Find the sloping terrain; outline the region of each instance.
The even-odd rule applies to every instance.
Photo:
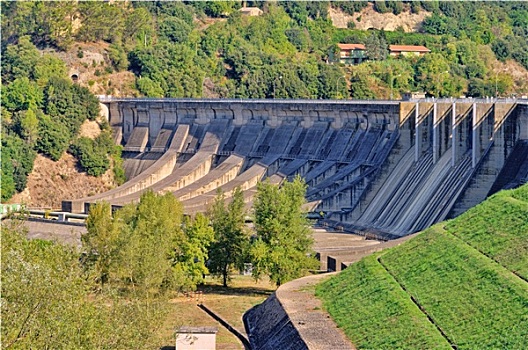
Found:
[[[336,322],[358,348],[444,348],[455,347],[459,349],[478,348],[503,348],[520,349],[528,347],[528,285],[527,281],[528,261],[527,257],[528,237],[528,184],[515,190],[501,192],[452,221],[434,226],[400,246],[366,258],[318,287],[317,293]]]
[[[431,15],[431,13],[424,10],[417,14],[411,13],[410,9],[408,8],[398,15],[394,15],[393,13],[380,13],[375,11],[371,2],[366,7],[359,12],[353,15],[349,15],[341,11],[340,9],[330,6],[328,12],[333,25],[338,28],[347,28],[347,24],[352,21],[354,24],[355,28],[362,30],[375,29],[393,31],[401,27],[406,32],[416,32],[425,18]]]
[[[100,177],[87,176],[86,172],[80,171],[76,159],[70,154],[65,152],[59,160],[55,162],[50,159],[39,154],[35,160],[33,170],[29,175],[27,179],[27,186],[24,191],[18,193],[11,198],[10,203],[23,203],[30,207],[49,208],[60,208],[62,198],[80,198],[107,191],[116,185],[112,169],[110,169]],[[101,130],[97,122],[87,120],[82,126],[79,135],[90,138],[95,138],[100,134]]]

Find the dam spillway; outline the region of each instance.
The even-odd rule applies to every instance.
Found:
[[[492,191],[526,181],[528,169],[527,143],[528,137],[528,103],[505,100],[426,100],[414,101],[228,100],[102,98],[116,143],[123,145],[124,166],[128,180],[124,185],[104,193],[87,198],[63,201],[63,211],[87,212],[91,204],[104,200],[116,208],[139,200],[142,193],[149,190],[159,193],[171,192],[182,202],[187,213],[204,212],[214,199],[218,188],[223,190],[228,199],[238,186],[243,190],[246,203],[250,205],[256,192],[256,184],[264,179],[277,183],[301,175],[308,185],[307,199],[314,211],[325,213],[321,223],[352,232],[394,238],[418,231],[446,218],[455,216],[484,200]]]

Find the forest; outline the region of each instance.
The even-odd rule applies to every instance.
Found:
[[[76,137],[83,120],[97,118],[97,101],[86,86],[73,83],[67,75],[67,66],[54,54],[77,48],[78,43],[103,42],[109,44],[104,55],[108,65],[104,70],[97,69],[94,74],[112,77],[112,73],[128,71],[136,76],[128,90],[133,96],[172,97],[353,99],[399,98],[403,92],[421,91],[431,96],[467,96],[474,97],[527,95],[526,82],[509,73],[495,70],[498,61],[512,61],[528,69],[528,5],[524,2],[364,1],[351,2],[287,1],[220,1],[78,2],[38,2],[2,2],[2,147],[2,200],[6,201],[15,193],[23,190],[37,151],[56,161],[66,150],[78,159],[81,169],[94,176],[104,173],[112,163],[117,165],[115,173],[117,184],[125,180],[120,164],[120,150],[111,144],[108,131],[97,141]],[[354,29],[354,22],[349,22],[348,28],[335,28],[329,17],[330,6],[354,16],[369,5],[378,13],[429,12],[418,32],[371,30],[365,31]],[[338,43],[364,43],[371,59],[355,67],[330,62]],[[425,45],[432,52],[421,57],[393,58],[387,55],[390,44]],[[259,7],[263,12],[261,16],[244,16],[239,10],[243,5]],[[107,92],[120,94],[115,80]],[[77,50],[77,55],[82,58],[83,50]]]

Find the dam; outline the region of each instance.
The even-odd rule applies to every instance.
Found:
[[[245,203],[250,207],[259,181],[281,183],[298,175],[304,178],[308,186],[306,196],[311,212],[320,213],[319,223],[339,230],[388,239],[393,239],[419,231],[437,222],[460,214],[500,189],[518,186],[528,180],[528,100],[466,99],[447,99],[404,101],[325,100],[158,99],[104,97],[100,99],[113,132],[115,143],[123,145],[124,167],[128,180],[125,184],[104,193],[76,200],[64,199],[61,210],[78,213],[88,212],[90,205],[100,201],[107,201],[115,208],[138,201],[143,192],[173,193],[182,203],[187,214],[207,211],[220,187],[228,200],[237,186],[243,190]]]

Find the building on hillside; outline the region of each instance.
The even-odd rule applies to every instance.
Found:
[[[390,45],[389,48],[390,56],[396,57],[399,56],[422,56],[432,51],[423,46],[405,45]]]
[[[426,96],[425,92],[406,92],[402,94],[402,100],[406,101],[420,99],[425,99],[426,97]]]
[[[263,11],[257,7],[243,7],[239,10],[242,14],[243,15],[254,16],[258,16],[262,15]]]
[[[339,62],[342,63],[351,65],[352,64],[359,64],[367,58],[366,54],[365,45],[361,44],[338,44],[339,50]]]

